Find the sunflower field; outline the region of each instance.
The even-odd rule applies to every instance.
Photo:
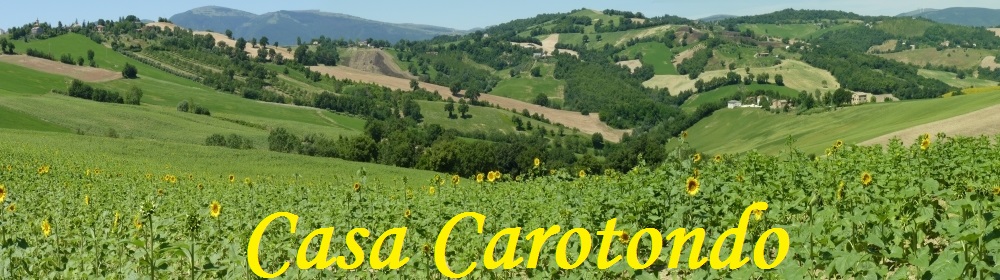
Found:
[[[997,262],[1000,255],[1000,146],[992,138],[956,138],[926,135],[910,147],[895,141],[881,148],[832,143],[826,155],[807,155],[791,148],[779,154],[705,155],[683,148],[672,151],[667,162],[659,166],[638,166],[626,174],[595,170],[548,170],[544,158],[535,161],[533,173],[518,178],[485,170],[484,174],[469,179],[443,175],[427,178],[372,179],[363,170],[339,171],[351,175],[300,179],[165,168],[154,165],[117,165],[112,158],[105,167],[69,161],[63,152],[29,153],[14,145],[0,144],[0,278],[45,279],[114,278],[257,279],[248,267],[247,250],[250,235],[260,221],[275,212],[290,212],[300,217],[295,233],[290,233],[288,220],[275,220],[264,234],[259,252],[262,268],[273,273],[286,261],[291,264],[284,277],[314,279],[444,279],[435,266],[434,254],[445,253],[452,271],[462,271],[472,262],[480,263],[469,278],[504,279],[514,278],[651,279],[703,278],[764,279],[842,278],[937,279],[995,279],[1000,273]],[[604,228],[606,221],[617,218],[617,229],[625,232],[612,241],[610,255],[623,255],[629,243],[638,242],[640,261],[650,257],[651,239],[633,234],[643,229],[704,228],[706,240],[698,253],[704,257],[721,232],[736,226],[742,210],[757,201],[769,203],[769,208],[752,216],[742,256],[751,256],[754,241],[768,228],[782,228],[790,234],[790,252],[776,268],[764,271],[751,264],[735,270],[689,269],[690,244],[685,242],[679,268],[668,268],[672,241],[665,241],[663,251],[648,269],[634,270],[623,260],[607,269],[597,269],[597,245],[577,269],[561,270],[555,261],[556,236],[542,247],[536,268],[488,269],[482,267],[484,249],[492,236],[505,228],[520,227],[526,231],[558,225],[564,229],[583,228],[593,233]],[[366,254],[362,267],[343,271],[335,265],[321,270],[301,270],[295,262],[301,242],[312,230],[334,226],[329,257],[345,256],[348,262],[356,261],[343,239],[352,228],[367,228],[372,234],[357,241],[367,254],[381,233],[397,227],[407,227],[401,255],[411,259],[399,270],[373,270]],[[444,253],[433,251],[438,232],[449,219],[463,212],[477,212],[487,217],[481,234],[470,221],[457,224]],[[533,242],[520,238],[513,249],[501,242],[494,258],[508,249],[527,259]],[[573,237],[567,245],[571,260],[578,256],[582,243]],[[304,247],[312,255],[320,247],[319,238]],[[776,241],[766,241],[768,258],[773,258]],[[388,256],[392,242],[385,242],[380,258]],[[595,235],[592,244],[602,243]]]

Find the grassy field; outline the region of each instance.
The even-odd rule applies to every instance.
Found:
[[[795,60],[783,60],[782,65],[767,67],[750,68],[752,74],[757,75],[763,73],[768,73],[772,78],[777,74],[783,75],[785,86],[799,91],[804,90],[811,93],[817,90],[824,91],[831,91],[839,88],[839,84],[833,76],[828,71],[814,67],[803,62]],[[695,84],[697,80],[691,80],[685,75],[657,75],[642,84],[651,88],[669,88],[672,94],[678,94],[682,91],[695,89]],[[715,70],[713,71],[707,71],[698,77],[704,80],[709,80],[716,77],[725,77],[730,70]],[[735,72],[743,76],[747,75],[744,69],[737,69]],[[826,86],[822,83],[826,80]]]
[[[41,120],[31,115],[13,110],[2,105],[0,105],[0,117],[3,121],[0,124],[0,128],[32,130],[39,131],[62,132],[69,132],[70,130],[52,123]]]
[[[799,57],[800,55],[788,52],[783,49],[774,49],[771,56],[763,57],[755,57],[757,53],[767,52],[766,48],[732,44],[725,44],[714,49],[713,56],[706,65],[706,71],[721,70],[728,70],[731,64],[736,66],[737,70],[745,69],[746,67],[757,68],[764,68],[774,66],[779,63],[781,63],[781,59],[787,59]]]
[[[527,102],[532,103],[539,94],[544,94],[551,99],[563,100],[563,91],[565,87],[565,81],[558,80],[551,78],[518,78],[512,78],[501,81],[491,92],[491,94],[512,98]]]
[[[9,109],[76,131],[103,136],[112,130],[122,137],[153,139],[194,144],[203,143],[206,137],[215,133],[236,133],[252,138],[259,147],[263,147],[268,132],[257,128],[239,125],[219,118],[239,120],[268,127],[285,127],[295,133],[302,134],[315,132],[332,136],[357,134],[363,129],[364,121],[360,119],[331,113],[315,109],[260,102],[233,95],[218,92],[188,80],[168,74],[110,51],[105,54],[103,47],[80,35],[72,34],[47,40],[30,42],[36,46],[46,46],[51,42],[53,48],[65,53],[80,53],[85,55],[87,49],[94,49],[99,66],[104,67],[130,61],[140,69],[138,80],[118,80],[95,85],[122,92],[135,85],[144,91],[143,106],[132,106],[101,103],[48,93],[54,89],[65,90],[69,82],[67,78],[0,62],[0,73],[6,74],[10,82],[0,83],[0,98]],[[212,110],[213,118],[177,112],[175,108],[181,100],[188,100]]]
[[[957,74],[948,72],[922,69],[918,69],[918,74],[924,77],[939,80],[951,86],[959,88],[984,87],[997,86],[998,82],[987,80],[979,79],[972,77],[967,77],[964,79],[958,79]]]
[[[585,47],[592,49],[602,48],[606,45],[610,44],[615,46],[622,45],[632,38],[637,38],[651,36],[659,36],[671,28],[668,26],[658,26],[647,28],[623,31],[591,34],[570,33],[560,34],[559,43],[578,45],[583,43],[583,35],[589,36],[589,42]],[[538,36],[539,39],[544,39],[547,35]],[[601,35],[601,39],[599,42],[595,36]]]
[[[888,20],[884,20],[874,25],[874,27],[887,33],[898,36],[909,37],[919,37],[923,36],[926,30],[937,23],[924,20],[916,20],[908,18],[895,18]]]
[[[421,113],[424,117],[423,122],[424,125],[435,124],[441,125],[444,129],[454,129],[465,132],[484,131],[499,131],[507,133],[512,133],[516,132],[516,126],[512,120],[516,116],[520,118],[526,125],[529,120],[534,128],[542,127],[549,131],[558,131],[558,127],[540,122],[506,110],[485,107],[471,106],[466,119],[459,118],[459,113],[457,109],[458,105],[456,101],[456,109],[454,115],[457,117],[453,119],[448,118],[448,113],[444,110],[445,102],[417,101],[421,108]],[[565,129],[565,134],[572,134],[572,129]]]
[[[882,103],[840,108],[833,112],[808,115],[778,114],[769,113],[758,109],[733,109],[721,110],[700,122],[689,130],[689,143],[698,150],[710,153],[732,153],[756,150],[767,153],[775,153],[785,148],[786,139],[790,136],[797,140],[794,146],[810,153],[820,153],[839,139],[849,143],[858,143],[902,129],[975,111],[1000,103],[1000,90],[987,93],[938,99]],[[937,132],[927,131],[932,135]]]
[[[985,56],[996,56],[998,52],[993,50],[973,49],[947,49],[939,51],[933,48],[921,48],[923,49],[909,50],[896,53],[880,54],[878,56],[906,63],[914,64],[918,66],[923,66],[928,63],[933,65],[954,66],[963,69],[978,68]]]
[[[828,32],[854,26],[854,24],[845,23],[831,26],[826,28],[822,28],[815,24],[744,24],[739,26],[740,31],[750,30],[759,35],[764,34],[780,38],[799,39],[810,39],[824,34]]]
[[[704,93],[697,94],[693,96],[684,103],[680,108],[691,111],[696,109],[701,105],[719,101],[731,99],[739,90],[741,86],[735,85],[723,87]],[[783,86],[752,84],[744,87],[747,92],[752,92],[758,90],[772,90],[777,92],[784,97],[793,98],[801,94],[797,91]]]
[[[656,75],[678,75],[677,71],[672,61],[675,54],[667,47],[661,43],[653,42],[648,42],[644,43],[640,43],[628,48],[619,54],[621,54],[633,58],[638,54],[642,54],[642,58],[641,61],[643,65],[652,65]]]

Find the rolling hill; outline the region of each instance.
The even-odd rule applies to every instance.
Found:
[[[278,11],[258,15],[239,10],[215,6],[207,6],[190,10],[170,17],[171,21],[181,26],[198,30],[210,30],[221,32],[228,29],[233,31],[235,37],[256,38],[266,35],[271,41],[291,45],[299,38],[306,40],[323,36],[331,38],[358,39],[374,39],[394,42],[401,39],[410,40],[424,40],[440,35],[462,34],[464,31],[441,27],[425,25],[388,23],[365,19],[344,14],[324,12],[316,10],[302,11]]]
[[[996,9],[965,7],[955,7],[938,10],[936,9],[923,9],[897,15],[900,17],[921,17],[932,20],[936,22],[970,26],[994,27],[1000,25],[1000,10]]]

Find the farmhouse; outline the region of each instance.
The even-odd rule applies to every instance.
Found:
[[[861,104],[868,103],[870,98],[872,95],[868,93],[860,92],[856,92],[852,95],[851,104],[853,105],[857,105]]]
[[[780,100],[772,100],[770,108],[773,109],[782,109],[789,106],[789,102],[790,101],[782,99]]]
[[[96,28],[97,32],[99,32],[103,33],[104,31],[105,26],[101,25],[97,25]]]
[[[37,18],[36,21],[32,29],[31,30],[31,35],[36,36],[41,34],[42,30],[40,26],[40,22]]]
[[[727,108],[731,109],[738,108],[742,107],[743,103],[737,100],[729,100],[727,104]]]

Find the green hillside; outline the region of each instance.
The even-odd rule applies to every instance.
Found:
[[[662,43],[652,42],[646,42],[637,44],[626,49],[619,54],[632,58],[636,57],[637,54],[641,54],[641,61],[643,65],[652,65],[654,68],[654,73],[657,75],[678,75],[676,68],[673,63],[673,59],[675,55],[673,51]]]
[[[708,92],[696,94],[687,100],[680,108],[693,111],[701,105],[716,102],[728,100],[738,93],[741,87],[738,85],[732,85],[719,88]],[[764,85],[758,84],[752,84],[743,87],[746,92],[752,92],[760,90],[771,90],[777,92],[782,96],[790,99],[796,97],[800,94],[798,91],[782,86],[768,84]]]
[[[786,148],[785,144],[789,135],[796,140],[794,146],[808,153],[820,153],[837,140],[842,140],[848,143],[858,143],[902,129],[975,111],[1000,103],[1000,90],[988,93],[927,100],[882,103],[840,108],[833,112],[802,115],[769,113],[758,109],[724,109],[703,120],[690,129],[688,141],[696,149],[709,153],[733,153],[756,150],[766,153],[775,153]]]
[[[939,80],[944,82],[951,86],[959,88],[984,87],[997,86],[999,82],[969,77],[962,79],[957,78],[957,74],[948,72],[920,69],[917,74],[925,77]]]

